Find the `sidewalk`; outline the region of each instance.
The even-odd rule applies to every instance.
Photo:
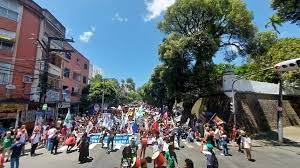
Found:
[[[290,151],[300,155],[300,127],[285,127],[283,130],[284,139],[284,143],[282,144],[278,143],[277,130],[275,130],[271,132],[266,133],[254,136],[253,141],[254,142],[252,142],[254,146],[273,146],[279,149]]]
[[[300,143],[300,127],[285,127],[283,130],[283,132],[284,138],[288,139],[296,143]]]

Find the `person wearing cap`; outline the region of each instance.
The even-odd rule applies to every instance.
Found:
[[[206,144],[205,147],[202,152],[204,153],[207,160],[207,168],[218,168],[218,161],[216,156],[214,152],[213,151],[213,145],[211,144]]]
[[[3,149],[4,147],[2,154],[3,152],[3,156],[4,158],[7,153],[7,157],[6,162],[9,160],[10,156],[11,153],[10,148],[11,147],[13,143],[13,139],[11,135],[11,132],[9,131],[7,131],[6,134],[5,138],[4,136],[3,145],[2,143]]]

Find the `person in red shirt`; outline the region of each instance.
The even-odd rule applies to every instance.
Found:
[[[65,141],[65,145],[69,146],[67,148],[67,152],[68,154],[75,145],[76,145],[76,139],[74,135],[72,133]]]
[[[67,129],[66,126],[63,126],[61,129],[60,133],[61,133],[62,142],[66,142],[65,141],[67,137],[66,138],[67,133]]]
[[[152,131],[153,135],[156,135],[159,131],[159,125],[157,121],[154,121],[153,125],[152,126]]]
[[[144,132],[142,138],[141,137],[141,142],[142,148],[141,149],[140,158],[145,158],[146,149],[148,144],[148,139],[147,134],[148,133]]]

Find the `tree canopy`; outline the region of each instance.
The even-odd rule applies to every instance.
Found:
[[[216,70],[212,59],[218,51],[225,50],[226,59],[231,60],[235,58],[239,55],[245,56],[247,51],[246,46],[249,40],[253,39],[256,29],[252,21],[252,13],[247,10],[244,2],[240,0],[177,0],[174,5],[170,6],[167,10],[162,21],[158,23],[158,27],[166,36],[160,45],[158,50],[159,58],[162,64],[156,67],[149,82],[146,86],[153,89],[150,96],[155,95],[163,99],[162,102],[171,102],[177,99],[177,102],[184,101],[186,111],[189,112],[193,104],[199,97],[213,94],[217,92],[216,87],[219,83],[215,79],[215,74]],[[238,52],[230,52],[232,47],[236,48]]]
[[[271,22],[273,19],[273,23],[274,21],[278,23],[285,22],[290,21],[288,22],[294,23],[300,26],[300,1],[298,0],[272,0],[271,3],[271,7],[274,9],[276,13],[271,18]]]
[[[236,67],[236,73],[240,75],[244,75],[248,76],[248,79],[256,80],[266,82],[270,82],[274,83],[278,82],[278,77],[273,68],[272,67],[276,64],[283,61],[299,57],[300,53],[300,38],[285,38],[279,39],[275,32],[266,31],[268,32],[261,32],[256,35],[253,41],[250,45],[253,49],[250,55],[247,63],[239,67]],[[292,82],[299,78],[299,71],[289,72],[285,73],[285,80]]]
[[[101,75],[97,75],[91,79],[89,84],[87,87],[82,90],[82,94],[81,103],[83,110],[84,111],[88,110],[90,105],[97,103],[101,103],[102,99],[102,94],[104,94],[104,103],[108,105],[109,106],[116,106],[120,104],[126,104],[141,100],[141,97],[138,92],[135,91],[135,83],[132,78],[128,78],[125,83],[129,86],[129,90],[124,90],[123,86],[124,86],[125,81],[121,79],[121,84],[115,79],[104,79]]]

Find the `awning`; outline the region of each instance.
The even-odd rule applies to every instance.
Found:
[[[15,38],[10,37],[2,34],[0,34],[0,39],[8,41],[15,42]]]

